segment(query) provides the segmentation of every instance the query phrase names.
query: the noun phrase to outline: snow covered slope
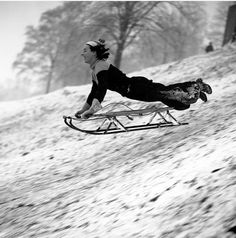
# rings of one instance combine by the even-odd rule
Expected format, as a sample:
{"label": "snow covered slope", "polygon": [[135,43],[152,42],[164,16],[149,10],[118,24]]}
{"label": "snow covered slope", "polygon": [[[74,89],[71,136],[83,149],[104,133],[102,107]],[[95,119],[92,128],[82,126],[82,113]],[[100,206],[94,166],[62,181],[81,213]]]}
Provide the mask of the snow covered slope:
{"label": "snow covered slope", "polygon": [[[0,103],[0,238],[34,237],[57,238],[88,238],[152,238],[236,238],[236,87],[236,47],[229,46],[221,50],[156,67],[145,69],[132,75],[143,75],[157,82],[167,84],[195,79],[201,77],[212,86],[213,92],[207,103],[198,102],[185,111],[175,111],[174,115],[181,121],[188,121],[189,125],[178,127],[102,136],[93,136],[79,133],[65,126],[61,115],[71,115],[83,104],[91,85],[79,87],[67,87],[50,94],[19,101]],[[109,93],[106,97],[105,105],[111,102],[127,102],[132,108],[139,108],[147,104],[126,99],[115,93]]]}

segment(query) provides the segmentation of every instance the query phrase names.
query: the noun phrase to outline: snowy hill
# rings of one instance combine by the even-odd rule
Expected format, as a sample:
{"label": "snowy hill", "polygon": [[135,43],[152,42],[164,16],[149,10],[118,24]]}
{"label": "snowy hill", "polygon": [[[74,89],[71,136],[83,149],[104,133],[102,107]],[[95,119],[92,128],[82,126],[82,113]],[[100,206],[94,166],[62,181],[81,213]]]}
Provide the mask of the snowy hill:
{"label": "snowy hill", "polygon": [[[198,102],[185,111],[175,111],[174,115],[181,121],[188,121],[189,125],[178,127],[102,136],[93,136],[79,133],[65,126],[61,115],[71,115],[83,104],[91,85],[79,87],[68,87],[50,94],[20,101],[0,103],[0,163],[0,238],[26,238],[30,237],[65,238],[121,238],[230,238],[236,237],[236,125],[236,48],[231,45],[221,50],[156,67],[133,73],[133,75],[143,75],[155,81],[167,84],[195,79],[200,76],[213,87],[213,94],[208,96],[208,103]],[[121,101],[126,102],[133,108],[139,108],[147,104],[126,99],[115,93],[109,93],[104,104]]]}

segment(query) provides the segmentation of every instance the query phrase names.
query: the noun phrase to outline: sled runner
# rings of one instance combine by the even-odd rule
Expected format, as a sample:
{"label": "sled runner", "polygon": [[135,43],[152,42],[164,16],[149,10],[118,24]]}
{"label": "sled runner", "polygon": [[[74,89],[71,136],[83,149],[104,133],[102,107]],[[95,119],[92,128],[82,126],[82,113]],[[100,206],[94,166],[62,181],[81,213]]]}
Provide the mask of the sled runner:
{"label": "sled runner", "polygon": [[[104,113],[99,113],[93,114],[90,118],[86,119],[78,118],[70,116],[63,116],[64,121],[66,125],[73,129],[86,133],[90,134],[99,135],[110,134],[143,130],[167,127],[185,125],[189,123],[182,123],[178,122],[175,118],[170,112],[174,108],[167,107],[159,108],[155,106],[142,109],[134,110],[124,104],[118,103],[126,108],[126,110],[116,111],[111,110]],[[139,122],[134,124],[130,123],[145,118],[145,122]],[[86,129],[89,127],[91,128],[91,126],[95,127],[92,129]],[[112,105],[110,103],[107,107]]]}

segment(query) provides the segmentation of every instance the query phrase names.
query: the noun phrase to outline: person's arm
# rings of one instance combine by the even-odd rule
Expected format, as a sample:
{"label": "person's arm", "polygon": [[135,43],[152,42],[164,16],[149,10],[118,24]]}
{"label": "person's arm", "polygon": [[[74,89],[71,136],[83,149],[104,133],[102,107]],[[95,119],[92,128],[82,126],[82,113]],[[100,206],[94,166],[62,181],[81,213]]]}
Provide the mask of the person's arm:
{"label": "person's arm", "polygon": [[97,85],[93,80],[92,82],[92,87],[90,92],[87,98],[86,102],[90,107],[92,104],[92,102],[94,98],[95,93],[96,94],[97,89]]}
{"label": "person's arm", "polygon": [[108,72],[107,70],[103,70],[103,71],[98,72],[96,76],[97,76],[97,81],[99,82],[95,83],[93,80],[93,85],[90,93],[88,97],[86,102],[91,106],[93,101],[96,98],[101,104],[106,94],[108,85],[107,86],[108,78]]}
{"label": "person's arm", "polygon": [[95,76],[97,76],[98,84],[98,86],[96,92],[94,94],[94,98],[96,98],[101,104],[102,102],[103,101],[107,91],[108,85],[108,71],[106,70],[102,71],[101,71]]}
{"label": "person's arm", "polygon": [[96,90],[95,89],[92,95],[93,99],[92,100],[91,107],[87,110],[80,116],[84,119],[85,119],[89,117],[95,113],[102,108],[101,104],[104,99],[105,96],[107,91],[107,86],[108,74],[107,70],[103,70],[105,71],[102,71],[97,74],[98,84]]}
{"label": "person's arm", "polygon": [[85,103],[81,109],[75,113],[75,117],[80,118],[81,118],[81,115],[91,107],[93,99],[94,99],[94,95],[96,91],[96,86],[94,82],[93,83],[93,84],[90,92]]}

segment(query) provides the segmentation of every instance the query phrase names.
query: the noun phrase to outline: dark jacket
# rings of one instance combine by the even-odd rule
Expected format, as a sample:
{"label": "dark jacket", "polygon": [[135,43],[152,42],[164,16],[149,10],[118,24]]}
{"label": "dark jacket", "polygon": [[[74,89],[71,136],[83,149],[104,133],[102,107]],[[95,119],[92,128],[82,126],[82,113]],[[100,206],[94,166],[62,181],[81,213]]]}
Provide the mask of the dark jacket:
{"label": "dark jacket", "polygon": [[94,71],[95,75],[96,78],[92,81],[92,88],[90,93],[87,99],[87,104],[91,105],[94,98],[99,99],[97,100],[101,103],[102,102],[106,94],[107,90],[115,91],[115,92],[119,93],[123,96],[126,96],[128,91],[129,84],[130,84],[132,80],[133,79],[128,77],[122,72],[117,68],[110,64],[108,69],[100,71],[96,74],[96,71]]}

